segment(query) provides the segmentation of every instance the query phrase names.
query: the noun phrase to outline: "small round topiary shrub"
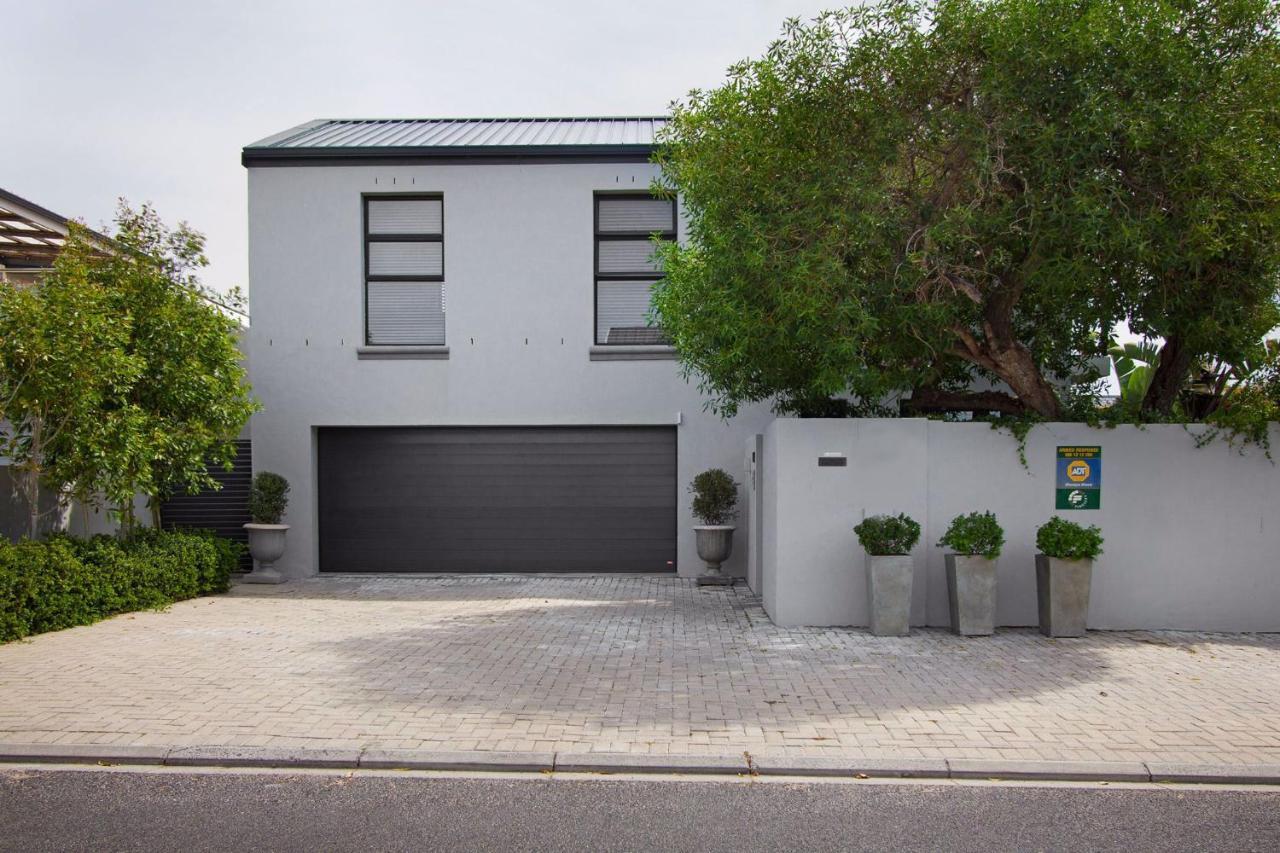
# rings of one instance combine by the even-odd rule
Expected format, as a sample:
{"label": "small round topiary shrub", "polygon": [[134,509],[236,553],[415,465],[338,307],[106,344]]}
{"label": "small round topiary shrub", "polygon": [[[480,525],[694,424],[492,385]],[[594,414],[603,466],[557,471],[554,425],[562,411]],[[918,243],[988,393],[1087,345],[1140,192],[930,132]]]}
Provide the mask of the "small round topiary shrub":
{"label": "small round topiary shrub", "polygon": [[712,526],[725,525],[736,517],[737,491],[738,485],[726,471],[716,468],[702,472],[695,476],[689,490],[694,496],[692,503],[693,514],[705,525]]}
{"label": "small round topiary shrub", "polygon": [[254,475],[251,484],[249,498],[249,511],[254,524],[280,524],[288,503],[289,484],[285,478],[272,472],[262,471]]}
{"label": "small round topiary shrub", "polygon": [[1037,530],[1036,543],[1040,552],[1050,557],[1069,560],[1094,559],[1102,553],[1103,538],[1100,529],[1096,526],[1084,526],[1056,516]]}
{"label": "small round topiary shrub", "polygon": [[867,553],[873,556],[898,556],[908,554],[919,539],[921,529],[919,523],[905,514],[900,514],[896,516],[880,515],[867,517],[854,528],[860,542]]}
{"label": "small round topiary shrub", "polygon": [[993,512],[974,512],[956,517],[938,543],[940,547],[950,547],[956,554],[968,556],[980,556],[994,559],[1000,555],[1005,539],[1004,532]]}

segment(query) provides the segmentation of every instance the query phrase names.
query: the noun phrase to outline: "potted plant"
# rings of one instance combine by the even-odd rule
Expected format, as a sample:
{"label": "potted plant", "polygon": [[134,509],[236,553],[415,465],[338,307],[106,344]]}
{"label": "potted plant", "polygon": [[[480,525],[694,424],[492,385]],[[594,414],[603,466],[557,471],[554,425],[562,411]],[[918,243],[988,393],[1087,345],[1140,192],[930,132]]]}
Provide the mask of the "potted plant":
{"label": "potted plant", "polygon": [[249,497],[249,511],[253,522],[243,525],[248,533],[250,553],[255,562],[255,570],[243,577],[246,582],[279,584],[285,579],[274,567],[274,562],[282,556],[285,550],[286,535],[290,525],[280,523],[288,503],[289,484],[285,478],[272,472],[263,471],[255,474],[251,482]]}
{"label": "potted plant", "polygon": [[875,636],[906,636],[909,632],[911,597],[913,577],[913,561],[909,553],[919,539],[920,525],[906,514],[894,516],[879,515],[866,518],[853,529],[866,553],[866,568],[870,630]]}
{"label": "potted plant", "polygon": [[996,563],[1005,540],[1004,533],[993,512],[975,512],[955,517],[938,544],[953,550],[945,556],[951,626],[954,633],[964,636],[986,636],[994,633],[997,601],[997,582]]}
{"label": "potted plant", "polygon": [[1055,516],[1037,530],[1036,543],[1040,552],[1036,556],[1036,571],[1040,633],[1052,637],[1079,637],[1085,634],[1090,598],[1092,566],[1094,559],[1102,553],[1103,538],[1099,527],[1076,524]]}
{"label": "potted plant", "polygon": [[721,565],[731,554],[735,527],[729,524],[737,515],[738,485],[726,471],[717,468],[702,472],[695,477],[690,487],[693,494],[692,509],[694,516],[703,523],[694,526],[697,555],[706,563],[706,572],[697,578],[698,585],[732,585],[733,579],[722,574]]}

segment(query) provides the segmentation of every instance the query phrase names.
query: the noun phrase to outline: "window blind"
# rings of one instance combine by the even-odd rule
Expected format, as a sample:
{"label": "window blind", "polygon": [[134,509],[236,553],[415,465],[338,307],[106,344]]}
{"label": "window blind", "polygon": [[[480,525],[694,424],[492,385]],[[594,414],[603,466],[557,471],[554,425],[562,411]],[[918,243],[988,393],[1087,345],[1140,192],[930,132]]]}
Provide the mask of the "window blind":
{"label": "window blind", "polygon": [[409,200],[369,199],[368,204],[368,229],[370,234],[441,234],[443,229],[443,207],[441,199],[415,199]]}
{"label": "window blind", "polygon": [[673,230],[673,204],[671,200],[629,196],[615,197],[603,196],[598,199],[598,229],[602,232],[621,232],[642,233],[665,232]]}
{"label": "window blind", "polygon": [[370,281],[367,286],[367,307],[368,341],[369,345],[443,345],[445,341],[445,320],[443,282],[400,282]]}
{"label": "window blind", "polygon": [[437,196],[365,198],[365,235],[366,275],[365,279],[366,343],[373,346],[420,345],[445,345],[443,199]]}
{"label": "window blind", "polygon": [[595,321],[595,342],[600,345],[630,344],[637,345],[668,343],[661,330],[650,325],[648,318],[653,286],[663,271],[651,238],[656,234],[661,240],[676,239],[675,200],[655,198],[647,193],[624,194],[599,193],[595,199],[596,316]]}

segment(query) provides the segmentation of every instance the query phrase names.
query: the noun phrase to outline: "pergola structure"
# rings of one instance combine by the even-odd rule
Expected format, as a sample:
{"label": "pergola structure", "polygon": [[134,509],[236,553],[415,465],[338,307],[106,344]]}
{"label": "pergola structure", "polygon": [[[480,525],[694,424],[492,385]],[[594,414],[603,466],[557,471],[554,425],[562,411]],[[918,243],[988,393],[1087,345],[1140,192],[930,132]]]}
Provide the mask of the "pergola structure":
{"label": "pergola structure", "polygon": [[[41,271],[50,267],[65,243],[69,228],[67,219],[49,210],[0,188],[0,276],[29,280]],[[111,242],[104,236],[98,235],[105,244]]]}

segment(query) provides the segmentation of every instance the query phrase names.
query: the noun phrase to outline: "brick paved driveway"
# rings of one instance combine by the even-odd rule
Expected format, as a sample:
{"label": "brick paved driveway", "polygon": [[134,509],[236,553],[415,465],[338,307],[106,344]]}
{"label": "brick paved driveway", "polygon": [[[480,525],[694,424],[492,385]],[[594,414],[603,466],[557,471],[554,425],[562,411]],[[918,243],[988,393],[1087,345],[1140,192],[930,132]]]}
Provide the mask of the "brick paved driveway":
{"label": "brick paved driveway", "polygon": [[959,639],[939,630],[920,630],[908,639],[875,638],[855,629],[777,629],[746,589],[705,591],[674,577],[566,578],[317,579],[276,588],[239,587],[229,596],[200,599],[0,647],[0,743],[199,745],[705,754],[742,753],[840,756],[1274,764],[1280,762],[1280,636],[1171,633],[1097,633],[1084,640],[1048,640],[1029,630],[1006,630],[992,638]]}

